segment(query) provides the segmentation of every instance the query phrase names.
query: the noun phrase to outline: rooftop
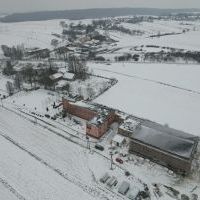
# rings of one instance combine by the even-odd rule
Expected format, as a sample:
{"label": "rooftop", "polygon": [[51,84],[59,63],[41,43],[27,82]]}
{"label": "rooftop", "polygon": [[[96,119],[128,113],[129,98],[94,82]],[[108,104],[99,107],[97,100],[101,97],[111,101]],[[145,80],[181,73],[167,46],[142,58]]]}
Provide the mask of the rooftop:
{"label": "rooftop", "polygon": [[52,74],[50,77],[50,79],[55,80],[63,77],[63,74],[61,73],[54,73],[56,74]]}
{"label": "rooftop", "polygon": [[65,74],[64,72],[63,78],[69,79],[73,79],[75,75],[76,74],[72,73],[66,72]]}
{"label": "rooftop", "polygon": [[56,87],[63,87],[67,85],[68,83],[69,82],[65,80],[61,80],[57,82]]}
{"label": "rooftop", "polygon": [[112,141],[120,144],[123,143],[123,142],[125,138],[120,135],[119,136],[118,134],[114,136],[112,140]]}
{"label": "rooftop", "polygon": [[166,132],[143,126],[142,125],[141,129],[138,129],[136,133],[131,136],[131,138],[148,145],[150,145],[159,149],[166,152],[182,157],[186,159],[190,159],[192,155],[195,144],[198,141],[195,141],[193,137],[193,139],[186,139],[184,133],[183,138],[180,134],[174,135],[176,134],[171,134],[168,132]]}
{"label": "rooftop", "polygon": [[130,118],[126,118],[128,119],[125,119],[123,123],[120,125],[120,129],[122,129],[128,131],[133,132],[142,125],[141,124],[140,122]]}
{"label": "rooftop", "polygon": [[97,125],[97,126],[102,124],[107,118],[110,113],[114,111],[114,110],[105,106],[92,104],[87,103],[83,101],[75,103],[74,104],[76,105],[90,110],[98,114],[88,122],[91,124]]}

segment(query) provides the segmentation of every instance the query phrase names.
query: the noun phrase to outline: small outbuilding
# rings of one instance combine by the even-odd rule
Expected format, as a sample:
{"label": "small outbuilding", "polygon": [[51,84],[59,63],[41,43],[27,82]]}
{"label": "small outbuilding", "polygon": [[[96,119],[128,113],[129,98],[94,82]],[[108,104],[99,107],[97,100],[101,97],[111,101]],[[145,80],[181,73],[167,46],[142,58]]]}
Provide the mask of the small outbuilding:
{"label": "small outbuilding", "polygon": [[130,183],[129,183],[125,181],[123,181],[120,186],[118,190],[119,193],[123,195],[126,195],[130,188]]}
{"label": "small outbuilding", "polygon": [[59,80],[61,81],[58,81],[55,87],[57,89],[63,89],[68,83],[69,85],[68,81],[64,80]]}
{"label": "small outbuilding", "polygon": [[56,73],[49,76],[49,78],[53,81],[55,82],[61,80],[63,77],[63,73]]}
{"label": "small outbuilding", "polygon": [[66,80],[71,81],[75,79],[75,74],[74,73],[66,72],[65,74],[64,72],[63,79]]}
{"label": "small outbuilding", "polygon": [[125,144],[126,141],[124,137],[120,135],[118,135],[118,134],[114,136],[112,140],[112,144],[116,146],[120,147],[124,146],[122,145]]}
{"label": "small outbuilding", "polygon": [[118,133],[127,137],[129,137],[133,134],[139,129],[141,128],[141,124],[140,122],[135,120],[128,117],[129,118],[126,118],[120,126],[118,132]]}

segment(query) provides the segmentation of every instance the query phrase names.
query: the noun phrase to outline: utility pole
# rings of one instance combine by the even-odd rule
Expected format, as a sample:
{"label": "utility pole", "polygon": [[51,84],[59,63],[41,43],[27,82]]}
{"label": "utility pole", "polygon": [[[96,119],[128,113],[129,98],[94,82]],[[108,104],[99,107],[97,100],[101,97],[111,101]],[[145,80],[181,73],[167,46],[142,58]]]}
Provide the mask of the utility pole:
{"label": "utility pole", "polygon": [[4,107],[3,104],[3,99],[1,97],[1,106]]}
{"label": "utility pole", "polygon": [[110,169],[113,170],[113,152],[111,150],[110,154],[111,158],[110,157],[111,162],[111,166]]}
{"label": "utility pole", "polygon": [[38,118],[34,117],[34,124],[37,124],[37,119]]}
{"label": "utility pole", "polygon": [[90,149],[90,143],[89,138],[86,134],[87,146],[87,148]]}

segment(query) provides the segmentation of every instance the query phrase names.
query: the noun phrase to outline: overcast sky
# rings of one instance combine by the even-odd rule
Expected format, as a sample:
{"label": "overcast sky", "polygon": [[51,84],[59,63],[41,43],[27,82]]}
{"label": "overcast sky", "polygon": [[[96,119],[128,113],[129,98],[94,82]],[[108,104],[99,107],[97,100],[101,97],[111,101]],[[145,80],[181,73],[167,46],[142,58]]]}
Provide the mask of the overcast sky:
{"label": "overcast sky", "polygon": [[58,10],[73,9],[94,8],[116,7],[143,7],[164,8],[200,8],[200,0],[0,0],[0,11],[7,12],[27,12],[31,11],[48,10]]}

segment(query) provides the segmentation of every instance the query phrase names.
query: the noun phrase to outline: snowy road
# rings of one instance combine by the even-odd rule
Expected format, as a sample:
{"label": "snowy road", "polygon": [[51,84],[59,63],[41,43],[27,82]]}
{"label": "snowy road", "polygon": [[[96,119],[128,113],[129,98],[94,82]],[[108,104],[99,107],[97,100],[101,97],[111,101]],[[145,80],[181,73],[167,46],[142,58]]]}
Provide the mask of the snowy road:
{"label": "snowy road", "polygon": [[[62,138],[57,136],[51,132],[29,122],[10,112],[0,108],[0,145],[1,149],[0,154],[1,159],[0,162],[0,177],[10,185],[23,197],[29,199],[54,199],[66,199],[66,194],[72,199],[78,199],[81,194],[82,199],[100,199],[104,198],[115,199],[124,199],[119,196],[102,188],[95,182],[94,177],[95,177],[94,173],[90,168],[98,170],[98,168],[94,166],[99,163],[92,163],[88,161],[88,152],[79,146],[67,141]],[[102,167],[109,166],[108,161],[103,159]]]}

